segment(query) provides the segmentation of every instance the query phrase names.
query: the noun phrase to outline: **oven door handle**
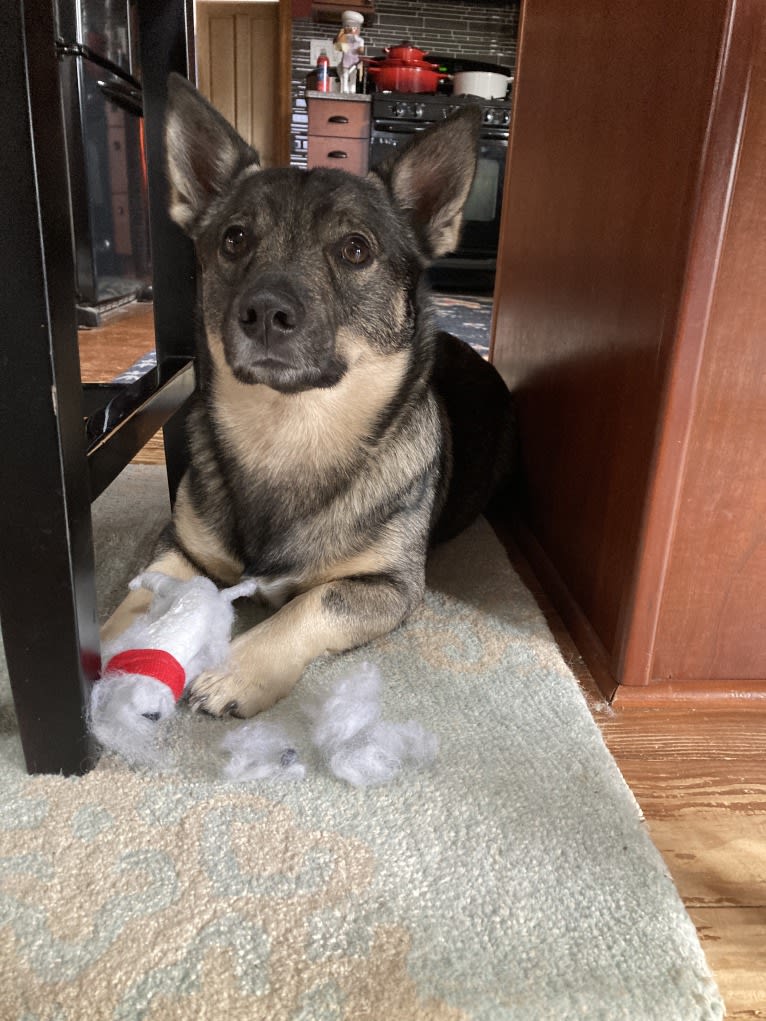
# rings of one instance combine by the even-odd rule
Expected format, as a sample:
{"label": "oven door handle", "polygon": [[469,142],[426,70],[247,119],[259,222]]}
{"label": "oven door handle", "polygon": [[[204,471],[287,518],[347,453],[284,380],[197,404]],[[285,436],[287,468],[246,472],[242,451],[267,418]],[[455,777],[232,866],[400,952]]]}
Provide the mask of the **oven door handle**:
{"label": "oven door handle", "polygon": [[108,100],[129,113],[143,118],[142,93],[123,82],[116,81],[108,82],[99,80],[97,84],[100,91]]}
{"label": "oven door handle", "polygon": [[373,117],[372,132],[391,134],[397,134],[405,136],[417,132],[424,131],[431,124],[396,121],[392,122],[379,121]]}
{"label": "oven door handle", "polygon": [[83,44],[76,42],[66,43],[58,39],[55,44],[56,53],[60,57],[73,57],[87,60],[106,70],[140,92],[141,84],[136,78],[117,64]]}

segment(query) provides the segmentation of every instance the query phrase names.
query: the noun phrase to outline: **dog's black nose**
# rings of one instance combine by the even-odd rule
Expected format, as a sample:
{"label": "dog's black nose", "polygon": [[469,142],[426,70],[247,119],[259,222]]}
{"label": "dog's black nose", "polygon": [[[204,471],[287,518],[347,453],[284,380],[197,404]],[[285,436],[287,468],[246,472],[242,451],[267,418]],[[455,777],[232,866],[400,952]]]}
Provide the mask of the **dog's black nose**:
{"label": "dog's black nose", "polygon": [[302,316],[302,307],[292,289],[287,287],[261,287],[248,291],[241,299],[239,306],[239,323],[244,333],[252,339],[264,342],[277,342],[289,339],[300,324]]}

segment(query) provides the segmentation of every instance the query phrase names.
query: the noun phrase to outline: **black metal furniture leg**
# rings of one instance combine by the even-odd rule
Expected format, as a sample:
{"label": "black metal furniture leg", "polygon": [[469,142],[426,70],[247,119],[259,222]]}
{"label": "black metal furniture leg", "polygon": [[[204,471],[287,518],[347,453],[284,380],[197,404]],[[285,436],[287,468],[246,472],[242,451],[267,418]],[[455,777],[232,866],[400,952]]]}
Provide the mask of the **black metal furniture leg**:
{"label": "black metal furniture leg", "polygon": [[[1,120],[0,175],[10,198],[0,228],[0,508],[0,611],[4,647],[28,771],[81,773],[92,765],[93,752],[86,728],[85,707],[100,665],[90,501],[110,483],[160,423],[165,424],[169,483],[172,498],[185,466],[181,419],[193,386],[195,263],[192,245],[167,216],[162,141],[167,74],[191,67],[192,0],[139,0],[144,69],[159,387],[147,378],[150,390],[109,399],[110,416],[91,411],[86,434],[75,309],[73,240],[68,197],[69,189],[54,22],[50,0],[21,0],[0,6],[0,57],[4,86]],[[110,426],[107,421],[119,406],[120,413]]]}
{"label": "black metal furniture leg", "polygon": [[60,92],[51,4],[22,2],[3,4],[0,13],[0,60],[5,84],[0,115],[0,178],[13,196],[0,228],[0,508],[0,608],[4,645],[28,771],[78,773],[89,767],[90,750],[83,712],[87,691],[99,668],[99,653],[87,464],[84,446],[82,398],[73,293],[74,270],[67,198],[65,151],[60,109]]}
{"label": "black metal furniture leg", "polygon": [[[149,187],[149,203],[154,289],[155,342],[161,382],[178,359],[189,360],[195,353],[194,312],[196,299],[195,282],[196,261],[192,242],[168,216],[168,195],[165,169],[164,124],[168,76],[172,70],[194,80],[193,7],[191,0],[139,0],[139,34],[141,42],[142,79]],[[164,426],[164,442],[171,501],[186,467],[186,454],[183,436],[183,415],[177,415]]]}

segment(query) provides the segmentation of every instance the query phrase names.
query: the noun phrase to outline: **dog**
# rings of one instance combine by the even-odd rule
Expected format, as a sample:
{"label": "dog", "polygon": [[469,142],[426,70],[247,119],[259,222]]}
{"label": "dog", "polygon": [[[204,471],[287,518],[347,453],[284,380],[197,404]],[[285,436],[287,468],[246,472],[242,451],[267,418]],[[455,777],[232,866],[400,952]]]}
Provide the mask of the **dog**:
{"label": "dog", "polygon": [[[166,138],[171,217],[194,240],[198,260],[199,326],[196,398],[187,420],[189,465],[179,488],[171,520],[149,569],[185,579],[201,573],[226,586],[251,575],[276,612],[234,641],[226,667],[199,675],[188,690],[191,709],[217,716],[251,717],[287,694],[314,658],[359,646],[396,628],[417,607],[424,593],[426,556],[431,545],[456,535],[481,513],[513,470],[514,420],[511,395],[497,372],[464,342],[435,330],[425,273],[431,261],[455,248],[475,171],[480,112],[472,106],[416,136],[409,148],[362,178],[332,169],[260,169],[258,155],[188,81],[174,74],[169,81]],[[120,633],[146,606],[146,593],[131,593],[104,628],[105,641]]]}

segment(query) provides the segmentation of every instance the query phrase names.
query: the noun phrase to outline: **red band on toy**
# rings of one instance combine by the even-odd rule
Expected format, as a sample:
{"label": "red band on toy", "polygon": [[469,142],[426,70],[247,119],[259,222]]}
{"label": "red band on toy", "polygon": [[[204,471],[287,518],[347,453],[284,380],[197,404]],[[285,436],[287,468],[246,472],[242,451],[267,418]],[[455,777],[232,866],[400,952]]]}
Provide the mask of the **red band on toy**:
{"label": "red band on toy", "polygon": [[117,654],[109,660],[102,672],[102,677],[111,672],[131,673],[154,678],[169,687],[176,701],[180,698],[185,686],[186,675],[183,667],[171,654],[163,650],[147,649],[130,649]]}

